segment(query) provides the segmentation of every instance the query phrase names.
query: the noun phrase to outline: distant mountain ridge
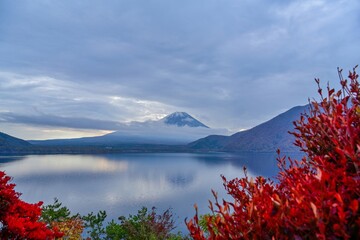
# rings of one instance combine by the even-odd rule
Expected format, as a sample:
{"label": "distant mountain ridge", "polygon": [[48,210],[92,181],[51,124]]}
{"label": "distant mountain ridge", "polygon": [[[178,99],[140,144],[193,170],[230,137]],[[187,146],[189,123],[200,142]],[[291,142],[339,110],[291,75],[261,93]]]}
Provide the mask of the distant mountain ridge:
{"label": "distant mountain ridge", "polygon": [[36,141],[29,141],[33,144],[38,145],[103,145],[112,146],[120,144],[154,144],[177,145],[185,145],[200,138],[213,134],[228,134],[228,131],[223,129],[212,129],[185,112],[175,112],[157,121],[133,122],[123,124],[119,124],[119,129],[112,133],[96,137],[89,137],[73,139],[60,139]]}
{"label": "distant mountain ridge", "polygon": [[282,151],[289,152],[294,152],[300,150],[293,144],[295,137],[287,132],[294,131],[294,127],[293,122],[300,119],[301,114],[309,110],[309,105],[304,106],[297,106],[279,115],[268,121],[248,130],[239,132],[229,136],[211,135],[188,144],[189,147],[193,149],[205,151],[238,151],[261,152],[267,152],[276,151],[279,147]]}
{"label": "distant mountain ridge", "polygon": [[[287,131],[294,131],[293,121],[298,120],[303,112],[308,111],[309,105],[304,106],[297,106],[253,128],[227,136],[220,134],[210,134],[217,131],[207,127],[189,115],[182,113],[175,113],[157,121],[138,122],[134,122],[124,125],[123,129],[103,136],[73,139],[59,139],[39,141],[25,141],[0,132],[0,155],[13,154],[18,154],[85,153],[146,152],[210,152],[214,151],[229,152],[273,152],[279,148],[284,152],[296,152],[300,150],[293,145],[294,137]],[[177,118],[181,120],[170,120]]]}

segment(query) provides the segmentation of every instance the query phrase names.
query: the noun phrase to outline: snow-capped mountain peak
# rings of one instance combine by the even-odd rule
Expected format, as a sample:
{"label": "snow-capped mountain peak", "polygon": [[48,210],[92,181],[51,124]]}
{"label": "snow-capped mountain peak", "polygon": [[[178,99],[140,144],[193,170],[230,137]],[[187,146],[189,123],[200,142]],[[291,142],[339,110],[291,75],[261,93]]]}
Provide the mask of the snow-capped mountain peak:
{"label": "snow-capped mountain peak", "polygon": [[192,116],[185,112],[175,112],[171,114],[160,120],[163,121],[165,124],[170,125],[175,125],[181,127],[185,126],[192,127],[201,127],[208,128],[208,127],[199,121],[192,117]]}

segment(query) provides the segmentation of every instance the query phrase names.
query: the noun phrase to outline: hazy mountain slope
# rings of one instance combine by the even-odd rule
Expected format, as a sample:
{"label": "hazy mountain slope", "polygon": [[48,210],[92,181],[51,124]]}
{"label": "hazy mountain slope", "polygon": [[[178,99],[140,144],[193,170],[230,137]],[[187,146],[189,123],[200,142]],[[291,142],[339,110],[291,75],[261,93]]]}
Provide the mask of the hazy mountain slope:
{"label": "hazy mountain slope", "polygon": [[28,142],[24,140],[17,138],[14,137],[4,133],[0,132],[0,147],[28,147],[32,145]]}
{"label": "hazy mountain slope", "polygon": [[4,162],[4,158],[2,156],[18,155],[39,154],[92,154],[119,153],[132,153],[139,152],[137,153],[152,152],[185,152],[189,149],[184,145],[179,146],[177,145],[141,144],[124,144],[112,147],[102,145],[80,144],[57,145],[55,140],[54,144],[42,145],[33,145],[21,139],[16,138],[4,133],[0,133],[0,162]]}
{"label": "hazy mountain slope", "polygon": [[294,127],[293,122],[294,121],[300,118],[301,113],[304,113],[308,109],[308,105],[304,106],[297,106],[279,115],[268,121],[248,130],[236,133],[228,137],[222,136],[209,136],[191,143],[189,145],[192,149],[207,150],[236,151],[274,151],[279,148],[283,151],[299,151],[293,144],[295,138],[287,132],[289,131],[293,131]]}
{"label": "hazy mountain slope", "polygon": [[16,138],[7,134],[0,132],[0,153],[1,155],[8,154],[14,154],[26,152],[32,147],[32,145],[26,141],[22,140],[23,139]]}
{"label": "hazy mountain slope", "polygon": [[229,143],[231,137],[219,135],[211,135],[193,142],[187,145],[192,149],[207,150],[212,151],[223,150],[225,146]]}

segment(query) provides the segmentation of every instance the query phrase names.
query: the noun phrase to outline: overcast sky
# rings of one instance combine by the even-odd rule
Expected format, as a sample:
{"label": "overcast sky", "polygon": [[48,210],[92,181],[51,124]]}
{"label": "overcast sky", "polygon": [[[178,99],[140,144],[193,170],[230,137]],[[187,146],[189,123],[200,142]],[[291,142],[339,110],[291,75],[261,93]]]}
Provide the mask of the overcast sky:
{"label": "overcast sky", "polygon": [[141,121],[160,118],[175,111],[185,111],[212,128],[226,128],[234,131],[250,128],[294,106],[307,104],[308,97],[316,97],[315,77],[334,85],[338,82],[336,68],[341,67],[347,71],[360,62],[360,1],[356,0],[147,0],[85,0],[81,1],[67,0],[56,1],[46,0],[0,0],[0,131],[25,139],[38,139],[87,136],[103,134],[116,129],[118,122]]}

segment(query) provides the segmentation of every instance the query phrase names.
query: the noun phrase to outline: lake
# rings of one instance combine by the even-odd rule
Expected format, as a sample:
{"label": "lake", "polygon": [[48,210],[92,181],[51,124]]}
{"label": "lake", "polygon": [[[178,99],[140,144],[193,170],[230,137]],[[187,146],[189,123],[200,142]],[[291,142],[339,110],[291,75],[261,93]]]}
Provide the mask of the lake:
{"label": "lake", "polygon": [[237,154],[225,153],[196,154],[190,153],[149,153],[143,154],[137,153],[134,154],[80,155],[35,155],[20,157],[0,157],[0,169],[5,170],[7,174],[13,177],[13,182],[17,185],[16,190],[22,193],[22,199],[33,203],[41,200],[46,204],[52,203],[54,198],[57,198],[74,213],[86,214],[92,211],[106,210],[108,215],[109,219],[116,219],[122,215],[135,214],[143,206],[150,208],[154,206],[158,208],[159,212],[171,207],[177,223],[177,230],[186,232],[184,221],[185,217],[192,218],[195,212],[193,205],[198,204],[200,213],[208,213],[208,199],[213,200],[211,189],[217,191],[221,197],[226,197],[220,177],[221,173],[229,179],[244,176],[243,166],[247,167],[249,176],[257,176],[274,177],[277,173],[276,153],[241,153]]}

